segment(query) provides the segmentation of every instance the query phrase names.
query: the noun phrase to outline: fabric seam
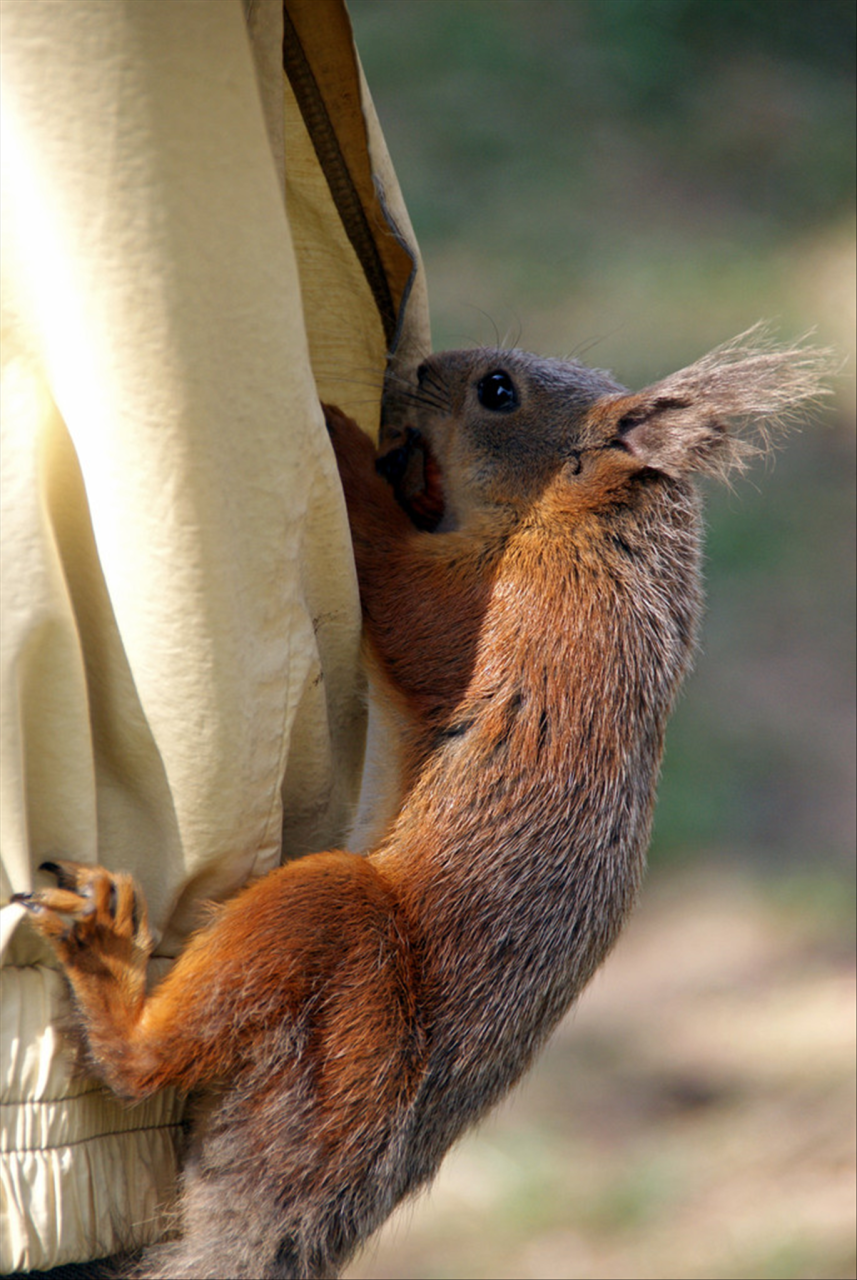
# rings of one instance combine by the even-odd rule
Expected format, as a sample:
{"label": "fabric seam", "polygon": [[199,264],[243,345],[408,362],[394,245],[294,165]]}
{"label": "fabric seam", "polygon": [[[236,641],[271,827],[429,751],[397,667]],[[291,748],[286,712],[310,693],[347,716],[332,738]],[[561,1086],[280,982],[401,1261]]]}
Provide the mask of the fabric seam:
{"label": "fabric seam", "polygon": [[392,350],[398,328],[397,316],[389,283],[366,213],[343,153],[321,91],[291,18],[284,4],[283,68],[292,86],[303,119],[343,226],[372,292],[382,323],[388,350]]}

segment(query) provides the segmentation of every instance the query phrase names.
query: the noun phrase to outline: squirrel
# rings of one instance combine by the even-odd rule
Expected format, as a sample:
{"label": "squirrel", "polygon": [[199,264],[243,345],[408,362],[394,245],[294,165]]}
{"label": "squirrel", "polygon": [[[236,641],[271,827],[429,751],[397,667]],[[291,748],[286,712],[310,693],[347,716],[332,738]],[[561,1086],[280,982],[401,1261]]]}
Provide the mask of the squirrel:
{"label": "squirrel", "polygon": [[246,887],[190,939],[166,978],[147,995],[146,972],[151,944],[142,892],[128,875],[64,861],[44,863],[56,886],[14,896],[55,951],[67,976],[88,1066],[120,1097],[139,1100],[168,1085],[208,1092],[184,1163],[179,1238],[147,1250],[133,1275],[149,1277],[333,1277],[403,1198],[431,1179],[450,1145],[513,1085],[610,950],[638,894],[649,837],[666,723],[694,650],[701,610],[699,474],[726,477],[756,450],[754,423],[774,428],[802,402],[823,393],[826,354],[801,345],[777,346],[753,330],[662,381],[633,394],[604,372],[515,350],[477,349],[431,355],[410,375],[388,377],[380,448],[338,409],[324,408],[350,520],[373,694],[399,731],[399,808],[381,820],[368,854],[333,849],[289,862]]}

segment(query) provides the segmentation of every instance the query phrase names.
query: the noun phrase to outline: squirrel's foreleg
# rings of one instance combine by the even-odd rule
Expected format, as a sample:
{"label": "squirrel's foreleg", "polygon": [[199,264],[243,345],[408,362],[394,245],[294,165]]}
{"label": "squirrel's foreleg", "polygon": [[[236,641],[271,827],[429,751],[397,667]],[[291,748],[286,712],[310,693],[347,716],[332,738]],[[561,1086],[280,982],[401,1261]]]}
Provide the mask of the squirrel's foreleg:
{"label": "squirrel's foreleg", "polygon": [[414,722],[428,723],[457,705],[471,680],[481,624],[490,596],[497,557],[472,534],[418,531],[400,506],[390,485],[376,471],[376,451],[368,435],[337,409],[325,405],[326,419],[338,464],[349,517],[366,632],[384,680],[404,695]]}

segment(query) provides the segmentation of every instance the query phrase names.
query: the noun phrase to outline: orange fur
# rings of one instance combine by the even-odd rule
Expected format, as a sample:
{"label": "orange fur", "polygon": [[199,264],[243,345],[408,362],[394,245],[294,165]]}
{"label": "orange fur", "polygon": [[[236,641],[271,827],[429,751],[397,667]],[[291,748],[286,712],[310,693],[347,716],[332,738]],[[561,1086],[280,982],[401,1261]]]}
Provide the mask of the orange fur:
{"label": "orange fur", "polygon": [[823,358],[733,345],[634,397],[597,371],[510,351],[448,353],[426,361],[413,382],[387,392],[386,435],[399,453],[377,473],[375,449],[354,423],[332,407],[325,410],[347,503],[364,614],[369,675],[401,724],[402,805],[367,858],[335,850],[293,861],[244,890],[189,942],[166,979],[146,997],[145,974],[150,946],[142,897],[127,877],[69,863],[51,864],[58,887],[20,896],[58,952],[72,988],[90,1065],[116,1092],[135,1099],[169,1084],[213,1091],[185,1171],[182,1238],[145,1257],[139,1276],[327,1276],[335,1273],[399,1200],[432,1176],[452,1141],[512,1084],[610,949],[637,894],[648,838],[666,721],[691,657],[698,619],[700,524],[692,474],[740,462],[742,447],[729,428],[755,411],[779,413],[818,389]]}

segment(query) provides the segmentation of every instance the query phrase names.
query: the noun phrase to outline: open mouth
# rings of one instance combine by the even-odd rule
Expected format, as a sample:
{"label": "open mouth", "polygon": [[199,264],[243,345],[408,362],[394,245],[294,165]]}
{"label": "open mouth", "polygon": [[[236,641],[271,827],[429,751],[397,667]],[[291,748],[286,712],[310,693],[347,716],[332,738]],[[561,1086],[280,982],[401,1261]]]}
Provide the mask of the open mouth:
{"label": "open mouth", "polygon": [[427,441],[419,431],[406,426],[399,442],[376,460],[376,468],[379,474],[391,484],[397,500],[418,529],[431,532],[437,529],[444,515],[445,505],[441,472]]}

